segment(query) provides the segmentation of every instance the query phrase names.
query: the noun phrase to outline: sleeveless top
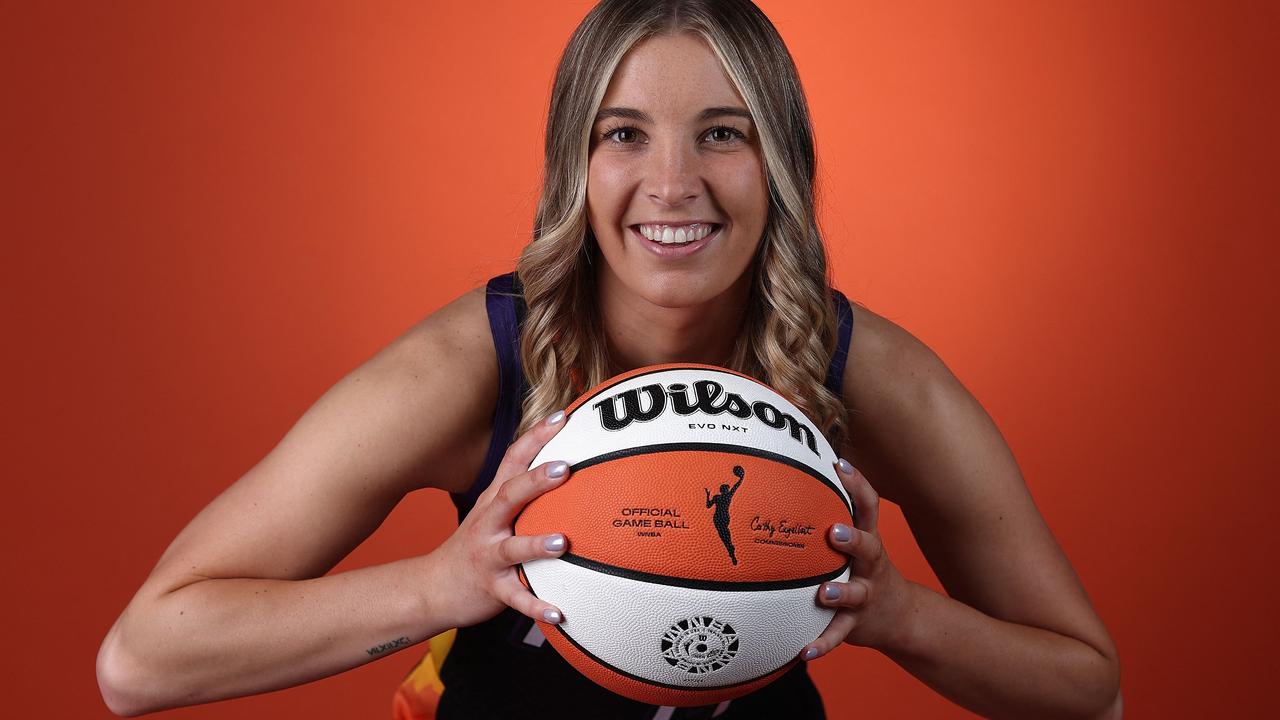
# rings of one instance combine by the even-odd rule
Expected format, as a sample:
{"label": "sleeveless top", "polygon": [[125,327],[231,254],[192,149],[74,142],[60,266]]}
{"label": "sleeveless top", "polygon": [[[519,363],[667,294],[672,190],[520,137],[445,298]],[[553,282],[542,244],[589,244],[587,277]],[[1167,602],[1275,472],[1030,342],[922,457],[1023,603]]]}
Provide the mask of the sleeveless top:
{"label": "sleeveless top", "polygon": [[[566,662],[545,640],[535,622],[509,607],[492,619],[470,627],[450,630],[428,640],[428,651],[397,688],[393,701],[393,720],[485,720],[489,718],[608,718],[612,720],[688,720],[710,718],[725,720],[779,716],[794,720],[825,719],[822,701],[802,661],[772,683],[748,695],[714,705],[684,708],[648,705],[617,695],[592,682]],[[486,307],[499,365],[499,392],[492,423],[491,440],[482,469],[468,492],[450,494],[461,522],[490,483],[509,445],[515,440],[522,399],[530,387],[521,367],[519,340],[526,309],[518,276],[513,272],[491,278],[487,284]],[[832,296],[838,319],[838,342],[828,370],[825,386],[840,398],[854,317],[847,297],[833,287]]]}

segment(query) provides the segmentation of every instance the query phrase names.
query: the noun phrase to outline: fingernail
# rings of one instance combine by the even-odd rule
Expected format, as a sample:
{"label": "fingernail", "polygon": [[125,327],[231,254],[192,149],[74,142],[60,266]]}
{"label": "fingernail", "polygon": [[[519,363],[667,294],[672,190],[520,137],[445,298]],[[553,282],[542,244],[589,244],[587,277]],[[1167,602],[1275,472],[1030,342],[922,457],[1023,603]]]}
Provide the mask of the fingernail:
{"label": "fingernail", "polygon": [[827,584],[823,586],[822,592],[824,600],[833,601],[839,599],[840,595],[839,589],[833,585]]}
{"label": "fingernail", "polygon": [[568,464],[563,461],[557,461],[549,464],[547,471],[547,476],[551,478],[559,478],[565,475],[568,470]]}
{"label": "fingernail", "polygon": [[848,461],[843,458],[838,458],[838,464],[841,472],[845,474],[852,474],[854,471],[853,467]]}
{"label": "fingernail", "polygon": [[817,647],[809,647],[803,652],[802,656],[805,661],[808,661],[816,658],[819,653]]}
{"label": "fingernail", "polygon": [[554,624],[558,624],[562,621],[562,617],[559,611],[551,609],[543,610],[543,620],[548,623]]}
{"label": "fingernail", "polygon": [[545,549],[550,552],[559,552],[565,549],[566,542],[564,536],[558,534],[547,538],[544,542]]}
{"label": "fingernail", "polygon": [[832,533],[834,539],[840,542],[848,542],[852,536],[852,529],[848,526],[842,523],[838,523],[833,526]]}
{"label": "fingernail", "polygon": [[552,414],[546,421],[546,425],[556,425],[563,421],[565,417],[565,413],[562,409]]}

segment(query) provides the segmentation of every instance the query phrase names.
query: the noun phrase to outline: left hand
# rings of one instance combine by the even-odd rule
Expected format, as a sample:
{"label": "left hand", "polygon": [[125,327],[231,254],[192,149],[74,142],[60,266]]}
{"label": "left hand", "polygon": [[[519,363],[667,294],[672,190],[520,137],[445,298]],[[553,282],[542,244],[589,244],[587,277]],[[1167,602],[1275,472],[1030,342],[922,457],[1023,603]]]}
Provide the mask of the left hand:
{"label": "left hand", "polygon": [[[831,546],[853,557],[849,582],[827,582],[818,587],[817,600],[819,604],[838,610],[824,632],[801,652],[801,659],[811,660],[826,654],[842,642],[881,649],[889,646],[900,633],[910,613],[911,584],[903,578],[885,553],[877,527],[879,497],[864,476],[845,461],[846,472],[836,463],[837,474],[853,502],[855,527],[842,524],[833,525],[828,534]],[[831,588],[836,592],[834,598],[827,598]]]}

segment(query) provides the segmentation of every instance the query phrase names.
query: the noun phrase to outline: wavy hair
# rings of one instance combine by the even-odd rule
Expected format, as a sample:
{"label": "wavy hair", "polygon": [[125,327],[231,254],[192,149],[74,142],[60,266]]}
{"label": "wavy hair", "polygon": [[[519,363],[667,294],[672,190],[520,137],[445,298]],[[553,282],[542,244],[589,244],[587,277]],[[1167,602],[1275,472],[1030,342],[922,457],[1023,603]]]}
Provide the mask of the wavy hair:
{"label": "wavy hair", "polygon": [[816,224],[814,205],[815,152],[807,104],[792,57],[770,20],[749,0],[602,0],[585,16],[566,45],[555,76],[546,127],[544,177],[531,241],[522,250],[515,270],[527,307],[519,353],[530,388],[523,399],[519,434],[609,376],[610,363],[596,297],[595,267],[601,254],[586,214],[589,143],[594,120],[616,66],[633,45],[650,36],[691,32],[702,38],[713,50],[750,111],[760,140],[768,180],[769,208],[763,237],[751,265],[752,281],[743,326],[730,357],[729,368],[764,381],[807,414],[840,454],[847,430],[844,406],[824,385],[837,340],[837,318],[831,295],[826,252]]}

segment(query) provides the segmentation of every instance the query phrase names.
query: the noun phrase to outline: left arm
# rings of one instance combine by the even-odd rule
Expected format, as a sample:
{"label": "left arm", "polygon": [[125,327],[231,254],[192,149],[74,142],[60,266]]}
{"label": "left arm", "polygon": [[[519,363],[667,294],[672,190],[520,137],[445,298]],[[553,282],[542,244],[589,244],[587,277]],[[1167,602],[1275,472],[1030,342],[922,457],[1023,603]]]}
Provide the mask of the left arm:
{"label": "left arm", "polygon": [[[1090,603],[1079,580],[1036,507],[1011,452],[989,415],[929,348],[893,323],[858,307],[860,329],[846,369],[845,384],[853,441],[843,450],[868,475],[840,473],[863,512],[845,542],[832,535],[832,545],[855,557],[855,577],[838,585],[839,597],[828,604],[841,610],[826,633],[813,644],[822,653],[841,640],[877,648],[923,682],[955,702],[988,718],[1119,718],[1119,661],[1114,643]],[[885,555],[875,524],[880,494],[900,504],[914,536],[949,596],[903,579]]]}

